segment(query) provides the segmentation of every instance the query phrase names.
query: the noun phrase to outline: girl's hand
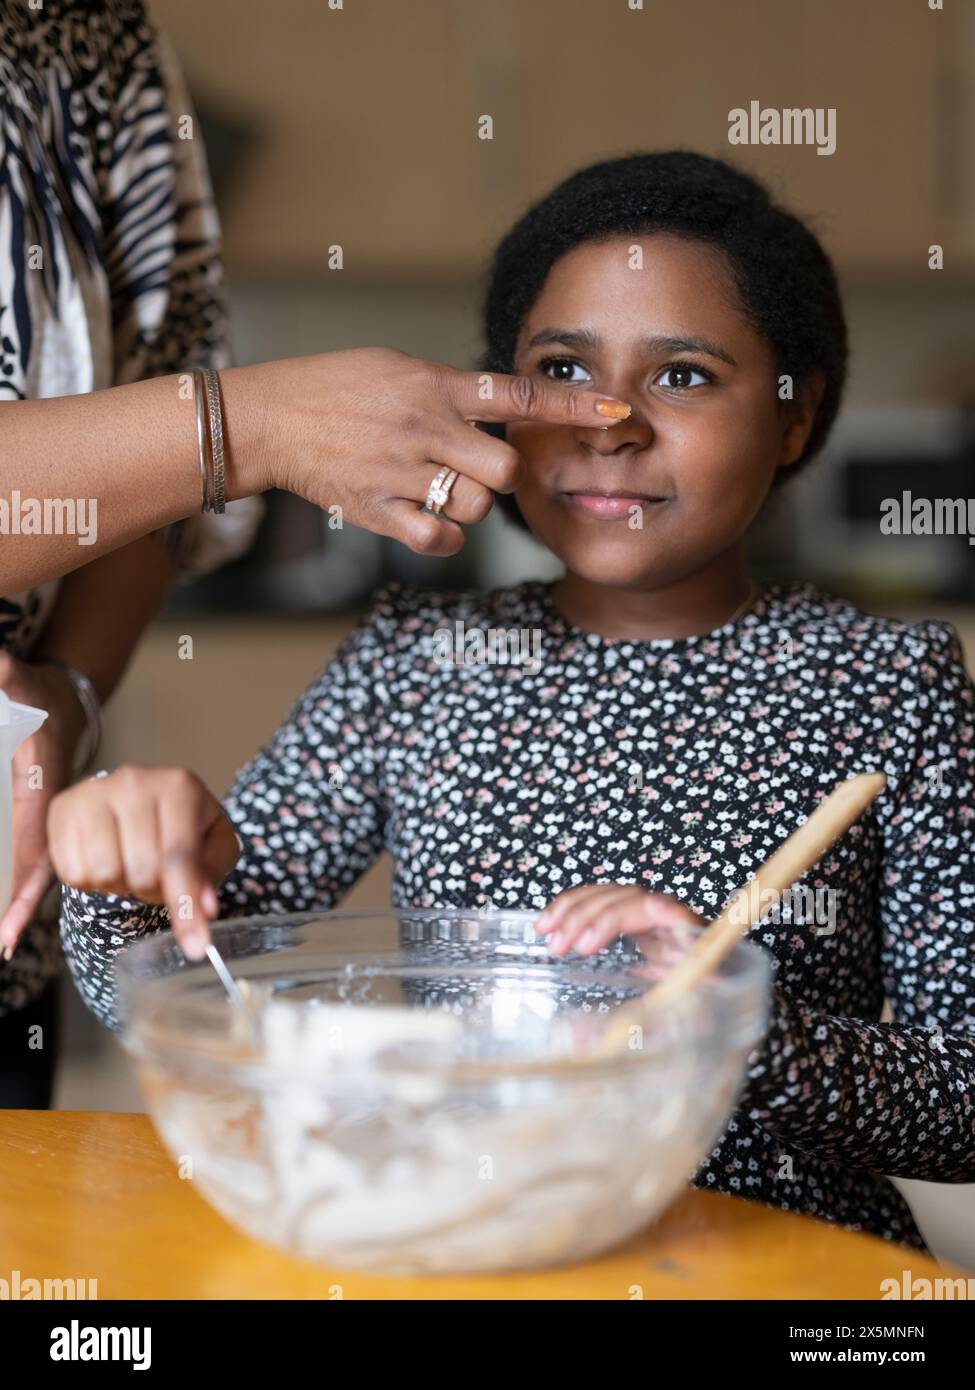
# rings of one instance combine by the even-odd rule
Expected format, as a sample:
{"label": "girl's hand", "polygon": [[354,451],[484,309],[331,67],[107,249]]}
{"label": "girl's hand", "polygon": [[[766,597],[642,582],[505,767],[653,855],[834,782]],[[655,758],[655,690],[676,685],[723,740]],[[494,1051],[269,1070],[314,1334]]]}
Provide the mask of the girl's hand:
{"label": "girl's hand", "polygon": [[220,804],[194,774],[184,769],[127,765],[108,776],[89,779],[58,795],[52,803],[48,819],[48,837],[51,859],[61,882],[86,891],[136,896],[146,903],[166,904],[176,938],[189,959],[201,959],[209,942],[208,923],[218,914],[217,888],[239,858],[240,844],[230,821]]}
{"label": "girl's hand", "polygon": [[574,949],[579,955],[591,955],[603,949],[620,934],[635,936],[661,929],[701,928],[708,924],[672,895],[648,892],[638,887],[611,884],[582,886],[562,893],[539,915],[535,928],[547,938],[552,955],[562,956]]}

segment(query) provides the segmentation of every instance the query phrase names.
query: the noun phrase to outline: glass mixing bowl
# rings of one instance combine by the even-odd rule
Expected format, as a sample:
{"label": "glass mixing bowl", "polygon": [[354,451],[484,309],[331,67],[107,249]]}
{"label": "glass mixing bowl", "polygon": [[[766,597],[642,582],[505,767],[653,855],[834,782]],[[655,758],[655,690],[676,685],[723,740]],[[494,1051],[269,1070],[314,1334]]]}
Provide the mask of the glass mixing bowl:
{"label": "glass mixing bowl", "polygon": [[606,1058],[590,1052],[615,1009],[645,992],[688,941],[655,933],[640,950],[625,939],[596,957],[554,958],[534,929],[535,914],[396,910],[377,913],[319,913],[231,920],[214,928],[214,941],[250,997],[246,1010],[230,1003],[209,963],[188,964],[168,932],[131,946],[119,965],[124,1042],[136,1060],[154,1120],[170,1150],[216,1209],[247,1233],[323,1264],[402,1274],[515,1269],[589,1258],[622,1240],[654,1218],[685,1183],[725,1126],[742,1083],[747,1054],[764,1033],[769,971],[766,955],[748,943],[736,946],[715,975],[632,1031],[626,1052]]}

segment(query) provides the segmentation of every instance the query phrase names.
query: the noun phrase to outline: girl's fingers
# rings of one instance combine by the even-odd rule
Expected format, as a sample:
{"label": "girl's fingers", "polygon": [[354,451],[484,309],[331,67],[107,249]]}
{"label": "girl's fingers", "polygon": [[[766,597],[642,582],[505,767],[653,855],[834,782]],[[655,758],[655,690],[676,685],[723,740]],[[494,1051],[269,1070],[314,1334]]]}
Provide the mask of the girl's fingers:
{"label": "girl's fingers", "polygon": [[239,856],[239,842],[221,806],[192,774],[182,769],[128,767],[103,779],[81,784],[53,799],[46,826],[52,862],[61,881],[86,890],[135,895],[146,901],[166,904],[174,933],[188,956],[199,959],[209,943],[208,925],[219,909],[214,884],[222,881]]}
{"label": "girl's fingers", "polygon": [[705,925],[695,913],[671,895],[651,893],[634,886],[608,885],[590,885],[561,895],[545,912],[536,927],[547,936],[553,955],[562,956],[574,948],[578,954],[589,955],[602,950],[620,934],[635,936],[661,929]]}
{"label": "girl's fingers", "polygon": [[188,958],[194,960],[202,959],[210,942],[208,903],[212,903],[213,884],[208,882],[202,868],[202,836],[209,796],[191,774],[178,770],[168,774],[158,800],[159,834],[162,894],[169,913],[173,932]]}
{"label": "girl's fingers", "polygon": [[605,891],[607,885],[586,885],[565,891],[553,900],[543,911],[536,920],[536,929],[540,934],[545,935],[557,930],[563,919],[576,903],[596,893]]}
{"label": "girl's fingers", "polygon": [[628,903],[622,902],[608,905],[587,922],[575,938],[574,948],[578,954],[587,955],[598,953],[621,935],[628,933],[631,913]]}
{"label": "girl's fingers", "polygon": [[90,798],[86,806],[81,847],[81,879],[79,887],[99,892],[117,892],[124,881],[123,865],[118,822],[108,801],[99,797]]}
{"label": "girl's fingers", "polygon": [[49,854],[57,878],[66,885],[78,887],[82,886],[84,867],[83,843],[80,826],[74,810],[73,793],[68,792],[55,797],[48,811],[47,833]]}
{"label": "girl's fingers", "polygon": [[[220,885],[236,864],[240,855],[240,843],[231,823],[222,808],[214,807],[219,812],[205,831],[201,854],[201,868],[209,884]],[[216,894],[212,893],[213,906],[210,916],[216,915]]]}
{"label": "girl's fingers", "polygon": [[147,902],[159,901],[161,885],[158,814],[155,800],[143,794],[139,795],[134,787],[131,794],[124,794],[118,806],[117,817],[125,880],[130,891]]}
{"label": "girl's fingers", "polygon": [[618,885],[602,885],[590,894],[575,900],[562,915],[555,932],[549,936],[549,945],[554,955],[564,955],[575,946],[583,935],[595,926],[598,919],[620,902],[624,895],[628,897],[641,890],[622,888]]}
{"label": "girl's fingers", "polygon": [[601,950],[620,935],[637,936],[658,933],[663,946],[662,956],[679,958],[684,947],[672,938],[673,929],[704,925],[698,916],[671,896],[635,890],[631,893],[622,894],[607,905],[597,904],[592,917],[575,940],[575,948],[578,953],[586,955]]}
{"label": "girl's fingers", "polygon": [[688,925],[698,927],[706,925],[703,919],[672,895],[657,893],[643,893],[643,900],[634,916],[633,924],[625,929],[628,935],[661,927],[676,927]]}
{"label": "girl's fingers", "polygon": [[188,959],[199,960],[203,958],[210,943],[209,922],[211,914],[207,907],[213,903],[213,887],[207,883],[200,871],[193,854],[185,845],[168,849],[164,855],[162,867],[162,894],[168,911],[173,932]]}

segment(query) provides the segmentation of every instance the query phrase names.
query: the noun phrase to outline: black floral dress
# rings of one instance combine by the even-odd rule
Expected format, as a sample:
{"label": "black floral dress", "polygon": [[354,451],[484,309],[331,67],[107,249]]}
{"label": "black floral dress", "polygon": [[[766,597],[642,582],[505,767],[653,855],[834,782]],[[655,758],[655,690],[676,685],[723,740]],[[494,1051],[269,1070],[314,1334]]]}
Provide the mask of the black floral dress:
{"label": "black floral dress", "polygon": [[[240,861],[221,889],[222,915],[307,910],[334,906],[385,847],[393,855],[395,905],[540,908],[575,884],[626,883],[674,894],[708,918],[840,780],[864,771],[885,771],[889,787],[803,881],[812,891],[832,890],[837,909],[830,929],[781,914],[750,931],[773,958],[775,972],[769,1032],[750,1060],[746,1089],[725,1133],[696,1175],[696,1183],[921,1246],[909,1208],[886,1176],[970,1183],[975,1177],[975,698],[954,629],[937,621],[915,625],[875,617],[808,585],[768,586],[750,613],[710,634],[675,640],[609,641],[573,628],[559,614],[547,584],[530,583],[477,598],[388,588],[269,743],[241,772],[225,804],[244,844]],[[78,988],[103,1021],[116,1023],[112,962],[129,939],[167,926],[165,911],[132,901],[67,891],[63,901],[62,942]],[[537,637],[538,662],[450,664],[443,639],[459,622],[464,632],[515,631]],[[894,1020],[879,1022],[887,998]]]}

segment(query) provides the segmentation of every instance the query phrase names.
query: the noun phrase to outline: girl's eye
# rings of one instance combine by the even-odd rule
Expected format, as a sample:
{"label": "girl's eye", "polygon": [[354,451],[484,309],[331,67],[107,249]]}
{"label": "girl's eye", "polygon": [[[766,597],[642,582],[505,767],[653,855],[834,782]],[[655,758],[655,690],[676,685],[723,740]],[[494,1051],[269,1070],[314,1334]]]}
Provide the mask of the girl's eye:
{"label": "girl's eye", "polygon": [[675,363],[666,368],[657,379],[657,383],[669,390],[684,391],[708,384],[712,378],[705,372],[686,363]]}
{"label": "girl's eye", "polygon": [[540,370],[550,379],[563,384],[575,384],[590,380],[589,375],[580,363],[571,359],[561,358],[551,358],[540,362]]}

